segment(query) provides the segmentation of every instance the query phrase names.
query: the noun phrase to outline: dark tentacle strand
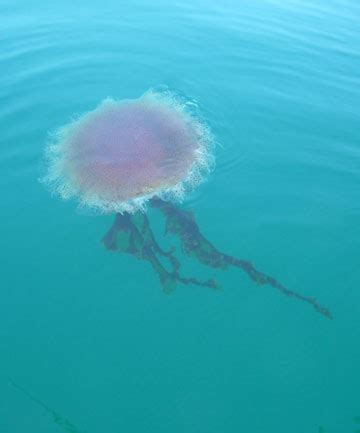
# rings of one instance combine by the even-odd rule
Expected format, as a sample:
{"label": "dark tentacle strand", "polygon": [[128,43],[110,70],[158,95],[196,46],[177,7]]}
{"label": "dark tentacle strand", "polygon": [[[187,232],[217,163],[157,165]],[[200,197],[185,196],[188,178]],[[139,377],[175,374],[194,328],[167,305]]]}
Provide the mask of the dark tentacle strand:
{"label": "dark tentacle strand", "polygon": [[10,384],[19,391],[21,392],[37,405],[43,408],[46,412],[50,414],[55,424],[64,431],[68,433],[82,433],[79,428],[76,427],[73,423],[63,416],[51,408],[46,404],[42,401],[35,397],[31,394],[25,389],[21,386],[14,382],[15,381],[10,380]]}
{"label": "dark tentacle strand", "polygon": [[247,261],[238,259],[227,255],[223,255],[226,262],[230,265],[243,269],[249,276],[253,281],[260,285],[264,285],[267,284],[275,288],[285,295],[291,297],[295,298],[299,300],[307,303],[313,306],[317,312],[318,312],[329,319],[333,319],[331,313],[327,308],[323,307],[317,302],[315,298],[309,297],[304,296],[293,291],[289,289],[284,286],[274,278],[263,273],[255,269],[251,263]]}
{"label": "dark tentacle strand", "polygon": [[333,317],[328,309],[323,307],[313,298],[304,296],[293,291],[285,287],[274,278],[259,271],[249,262],[221,253],[202,235],[194,218],[190,212],[182,210],[170,203],[157,198],[151,201],[152,206],[159,209],[164,215],[166,219],[166,232],[173,234],[179,237],[182,243],[182,247],[185,254],[198,260],[205,265],[212,267],[225,269],[229,266],[238,267],[245,271],[252,280],[258,284],[262,285],[266,284],[275,288],[285,295],[307,303],[313,306],[317,312],[330,319]]}
{"label": "dark tentacle strand", "polygon": [[[146,215],[139,213],[135,215],[126,214],[117,214],[114,222],[112,226],[102,239],[103,243],[108,250],[122,252],[130,254],[141,260],[148,261],[158,275],[163,289],[167,293],[171,292],[175,287],[177,283],[190,284],[213,288],[219,288],[214,280],[202,281],[195,278],[188,278],[182,277],[179,273],[180,263],[173,253],[173,251],[166,251],[162,249],[156,241],[147,219]],[[159,256],[164,257],[168,260],[172,271],[168,271],[159,260]]]}

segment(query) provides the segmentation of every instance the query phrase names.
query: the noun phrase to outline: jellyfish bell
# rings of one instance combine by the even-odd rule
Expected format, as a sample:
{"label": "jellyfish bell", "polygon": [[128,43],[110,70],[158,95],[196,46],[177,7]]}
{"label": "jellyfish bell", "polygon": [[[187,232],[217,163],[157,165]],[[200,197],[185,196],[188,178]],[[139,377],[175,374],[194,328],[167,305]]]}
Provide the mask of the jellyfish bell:
{"label": "jellyfish bell", "polygon": [[199,184],[213,163],[211,135],[206,125],[191,113],[186,103],[169,93],[157,93],[150,90],[138,99],[121,101],[106,99],[97,108],[58,130],[47,149],[47,174],[44,179],[45,183],[56,193],[65,199],[77,197],[82,206],[98,210],[103,213],[122,212],[134,213],[138,210],[143,210],[147,201],[156,196],[168,200],[181,200],[186,192]]}

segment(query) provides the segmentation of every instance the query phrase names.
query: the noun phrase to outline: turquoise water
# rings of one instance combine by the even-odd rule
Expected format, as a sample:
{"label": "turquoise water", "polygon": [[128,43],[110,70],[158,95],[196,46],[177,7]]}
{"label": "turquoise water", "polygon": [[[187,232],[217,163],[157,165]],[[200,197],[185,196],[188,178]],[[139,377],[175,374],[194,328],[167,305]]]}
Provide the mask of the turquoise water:
{"label": "turquoise water", "polygon": [[[287,433],[348,433],[360,427],[353,418],[360,415],[359,283],[360,151],[360,4],[355,0],[254,0],[134,1],[50,2],[5,0],[0,3],[0,119],[2,299],[0,305],[0,433],[88,432]],[[315,298],[333,312],[334,320],[327,320],[305,304],[283,296],[269,286],[257,286],[240,270],[219,272],[184,258],[185,273],[205,278],[216,277],[224,287],[222,292],[191,286],[178,287],[170,296],[162,293],[158,278],[147,263],[106,251],[99,241],[112,222],[112,216],[93,216],[77,211],[75,203],[53,199],[39,182],[43,153],[49,132],[69,121],[72,116],[94,108],[104,97],[137,98],[149,88],[164,85],[196,102],[217,139],[215,172],[182,206],[193,211],[204,235],[222,251],[248,260],[292,289]],[[163,218],[153,209],[148,214],[158,239],[164,246],[178,245],[175,238],[163,238]]]}

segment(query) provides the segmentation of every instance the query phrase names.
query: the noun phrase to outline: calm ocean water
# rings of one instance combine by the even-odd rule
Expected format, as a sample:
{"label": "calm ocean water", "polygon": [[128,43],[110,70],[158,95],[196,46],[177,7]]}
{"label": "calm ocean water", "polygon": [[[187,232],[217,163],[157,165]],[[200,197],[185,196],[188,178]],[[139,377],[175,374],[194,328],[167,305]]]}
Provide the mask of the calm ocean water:
{"label": "calm ocean water", "polygon": [[[129,1],[4,1],[0,1],[0,108],[1,220],[0,433],[101,432],[212,433],[348,433],[360,428],[355,417],[360,416],[360,317],[359,313],[360,195],[360,3],[355,0],[259,0]],[[327,320],[305,304],[286,297],[267,286],[257,286],[239,269],[221,273],[184,259],[185,273],[205,278],[216,277],[225,289],[220,292],[192,286],[179,287],[169,296],[162,293],[158,278],[146,262],[107,252],[99,241],[112,222],[112,216],[92,216],[77,211],[75,203],[53,199],[39,182],[43,154],[49,132],[69,121],[72,116],[94,108],[104,97],[137,98],[149,88],[164,85],[197,103],[217,139],[215,172],[182,206],[193,211],[204,235],[222,251],[248,260],[292,289],[315,298],[333,312],[334,320]],[[178,245],[175,239],[162,237],[163,219],[153,210],[148,214],[161,245]]]}

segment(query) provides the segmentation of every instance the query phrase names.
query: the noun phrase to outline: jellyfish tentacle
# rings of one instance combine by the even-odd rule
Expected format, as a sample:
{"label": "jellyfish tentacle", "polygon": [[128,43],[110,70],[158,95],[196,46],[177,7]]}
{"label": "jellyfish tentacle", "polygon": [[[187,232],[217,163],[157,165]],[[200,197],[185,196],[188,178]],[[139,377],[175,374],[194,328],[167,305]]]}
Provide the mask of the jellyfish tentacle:
{"label": "jellyfish tentacle", "polygon": [[51,408],[41,400],[31,394],[24,388],[10,379],[10,384],[16,389],[22,393],[32,401],[36,404],[44,409],[48,413],[52,416],[53,422],[58,425],[58,427],[65,431],[69,433],[82,433],[79,428],[78,428],[70,421],[66,418]]}
{"label": "jellyfish tentacle", "polygon": [[223,254],[225,261],[230,265],[243,269],[249,276],[253,281],[260,285],[269,285],[275,288],[288,297],[292,297],[309,304],[313,306],[317,312],[330,319],[332,319],[332,315],[330,311],[326,308],[322,306],[317,302],[315,298],[311,297],[307,297],[289,289],[284,286],[274,278],[263,273],[259,271],[249,262],[244,260],[238,259],[234,257]]}
{"label": "jellyfish tentacle", "polygon": [[149,261],[153,268],[156,273],[158,274],[162,288],[165,293],[170,293],[176,288],[177,280],[172,273],[168,272],[161,263],[154,252],[150,249],[145,248],[143,254],[143,258],[148,261]]}
{"label": "jellyfish tentacle", "polygon": [[168,271],[163,266],[156,256],[155,252],[159,252],[160,248],[154,241],[152,234],[146,231],[147,222],[145,219],[141,221],[136,221],[130,214],[126,213],[122,214],[118,213],[111,227],[102,239],[103,243],[108,250],[122,252],[130,254],[140,260],[144,260],[149,262],[159,277],[164,292],[168,293],[174,289],[176,285],[176,281]]}
{"label": "jellyfish tentacle", "polygon": [[111,227],[103,237],[101,241],[104,245],[106,249],[115,251],[119,248],[117,244],[117,235],[120,231],[125,232],[129,232],[130,234],[131,228],[130,219],[130,215],[125,213],[123,214],[117,213],[114,221]]}
{"label": "jellyfish tentacle", "polygon": [[175,248],[172,248],[168,251],[163,250],[160,246],[156,240],[154,235],[150,227],[148,218],[145,214],[141,214],[141,232],[150,248],[156,253],[168,259],[174,270],[178,270],[180,267],[180,263],[178,259],[174,256]]}
{"label": "jellyfish tentacle", "polygon": [[321,306],[314,298],[301,295],[285,287],[274,278],[259,271],[248,261],[236,258],[218,251],[202,234],[194,218],[190,212],[180,209],[171,203],[158,198],[151,199],[151,205],[161,211],[166,219],[166,232],[173,234],[179,237],[182,244],[183,252],[190,257],[193,257],[205,265],[215,268],[225,269],[230,266],[241,268],[253,281],[260,285],[269,285],[275,288],[285,295],[307,303],[313,306],[317,312],[329,319],[332,318],[331,312],[326,308]]}
{"label": "jellyfish tentacle", "polygon": [[[165,251],[159,246],[151,229],[147,216],[142,213],[138,213],[130,217],[133,225],[142,237],[143,247],[141,253],[141,257],[146,260],[149,261],[155,271],[158,275],[164,292],[169,293],[175,289],[177,281],[175,270],[179,270],[180,264],[176,258],[169,252]],[[156,254],[167,258],[172,266],[173,270],[172,272],[168,272],[157,257]]]}
{"label": "jellyfish tentacle", "polygon": [[190,212],[180,209],[171,203],[157,198],[151,200],[151,205],[154,207],[159,209],[164,215],[166,219],[166,226],[165,233],[176,235],[181,239],[183,252],[190,257],[195,257],[202,263],[211,267],[225,269],[229,265],[222,254],[202,235],[195,220]]}
{"label": "jellyfish tentacle", "polygon": [[[196,285],[213,288],[214,289],[219,289],[220,287],[216,281],[212,279],[202,281],[196,278],[192,277],[189,278],[183,277],[179,274],[179,270],[181,266],[180,262],[173,254],[174,250],[169,251],[165,251],[159,246],[151,229],[148,218],[145,214],[141,214],[142,222],[142,228],[141,230],[148,243],[149,249],[152,252],[160,254],[168,259],[172,267],[172,272],[166,274],[172,277],[174,281],[177,281],[183,284],[187,285],[191,284]],[[154,259],[158,261],[154,253]]]}
{"label": "jellyfish tentacle", "polygon": [[[173,251],[165,251],[159,246],[151,229],[147,216],[139,213],[135,215],[125,214],[117,214],[111,227],[102,239],[103,244],[108,250],[122,252],[130,254],[141,260],[144,260],[149,262],[159,277],[162,288],[165,293],[169,293],[176,287],[177,283],[198,285],[213,288],[219,288],[218,284],[213,280],[202,281],[195,278],[186,278],[180,275],[179,272],[181,266],[179,260],[174,256]],[[171,271],[167,271],[157,256],[165,257],[169,262],[171,267]]]}
{"label": "jellyfish tentacle", "polygon": [[201,286],[211,288],[217,290],[221,290],[221,287],[216,280],[212,279],[206,280],[207,281],[202,281],[192,277],[190,278],[185,278],[178,275],[177,277],[178,281],[182,283],[182,284],[189,285],[189,284]]}

